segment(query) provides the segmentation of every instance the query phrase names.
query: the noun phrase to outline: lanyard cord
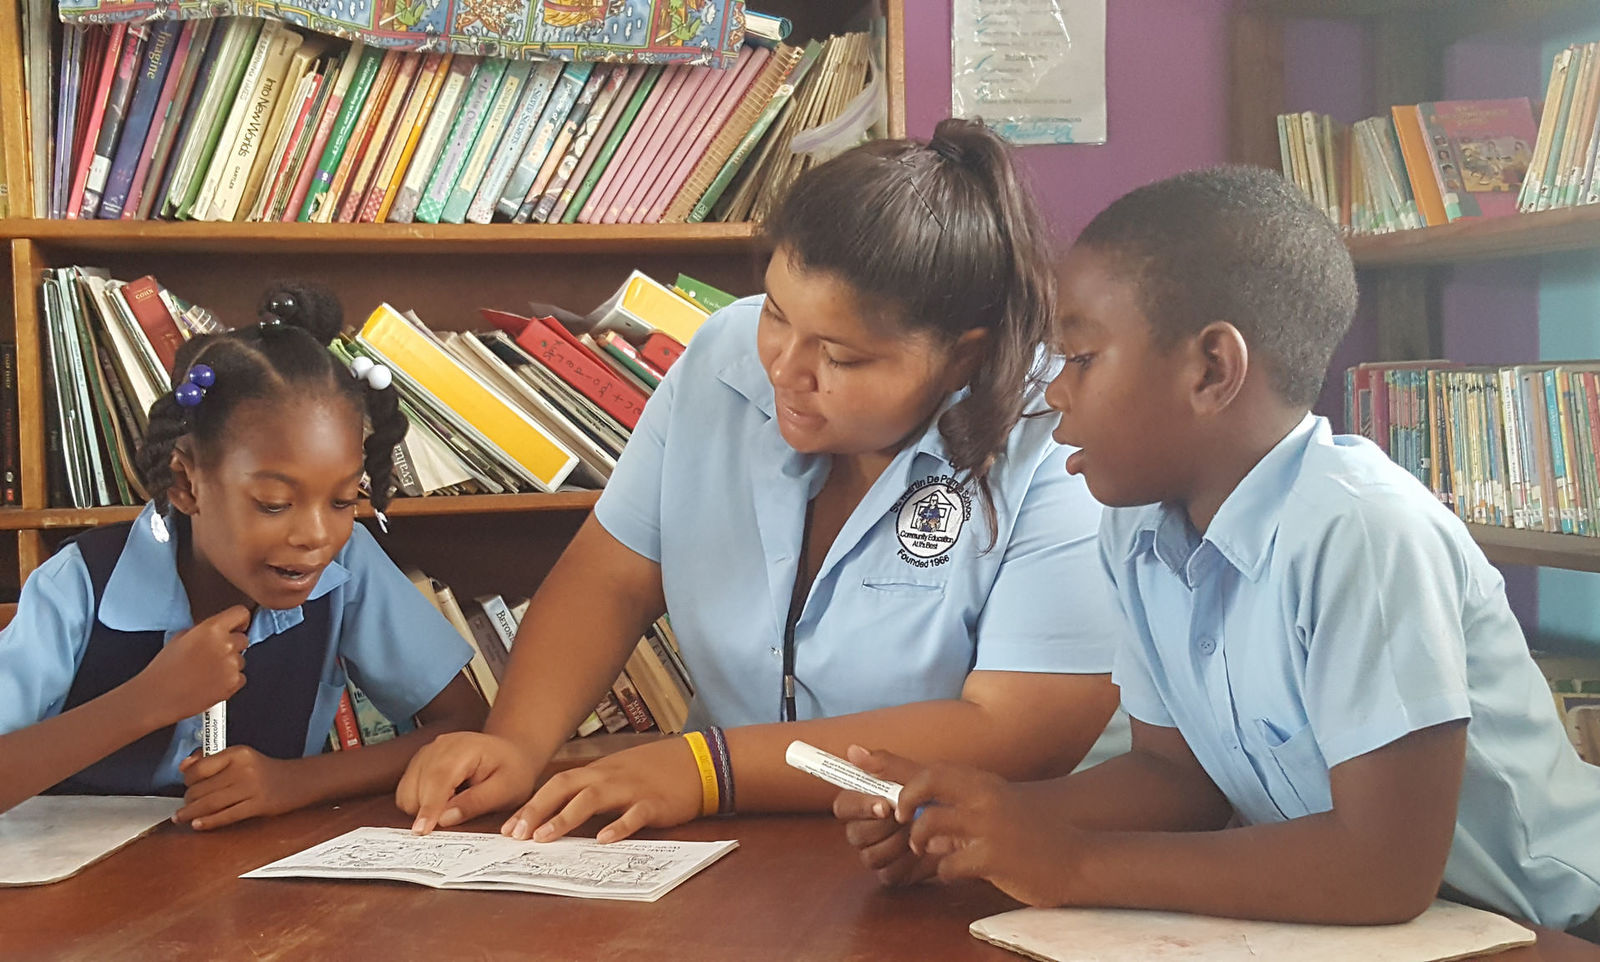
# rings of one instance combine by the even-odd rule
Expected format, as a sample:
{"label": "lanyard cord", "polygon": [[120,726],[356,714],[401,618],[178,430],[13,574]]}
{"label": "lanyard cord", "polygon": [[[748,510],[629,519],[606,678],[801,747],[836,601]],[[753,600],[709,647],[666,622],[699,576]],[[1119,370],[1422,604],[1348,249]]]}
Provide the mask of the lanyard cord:
{"label": "lanyard cord", "polygon": [[813,514],[812,503],[807,504],[794,588],[791,597],[791,603],[786,621],[783,642],[782,666],[783,672],[781,721],[796,721],[795,636],[796,626],[801,616],[810,585],[807,577],[808,571],[809,545]]}

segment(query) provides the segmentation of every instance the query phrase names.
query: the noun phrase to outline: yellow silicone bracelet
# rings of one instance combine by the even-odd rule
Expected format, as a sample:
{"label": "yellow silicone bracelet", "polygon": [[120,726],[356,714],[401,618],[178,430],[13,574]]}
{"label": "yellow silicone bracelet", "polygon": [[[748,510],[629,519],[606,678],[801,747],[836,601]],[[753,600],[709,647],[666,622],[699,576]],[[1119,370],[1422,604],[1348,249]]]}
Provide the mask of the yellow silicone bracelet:
{"label": "yellow silicone bracelet", "polygon": [[708,744],[702,732],[695,731],[683,734],[694,756],[699,772],[702,791],[702,817],[718,813],[720,802],[716,772]]}

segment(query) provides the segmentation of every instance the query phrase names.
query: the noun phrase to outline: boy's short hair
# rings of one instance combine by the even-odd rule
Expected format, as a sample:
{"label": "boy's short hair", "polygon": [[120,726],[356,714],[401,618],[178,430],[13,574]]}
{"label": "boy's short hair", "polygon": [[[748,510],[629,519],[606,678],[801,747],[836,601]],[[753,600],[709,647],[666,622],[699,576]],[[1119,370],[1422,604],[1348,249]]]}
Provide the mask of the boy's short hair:
{"label": "boy's short hair", "polygon": [[1276,391],[1288,402],[1309,407],[1318,396],[1333,351],[1349,327],[1358,299],[1353,263],[1334,223],[1280,174],[1256,167],[1225,166],[1181,174],[1134,190],[1111,204],[1084,229],[1076,242],[1108,255],[1137,289],[1137,297],[1158,344],[1170,345],[1218,320],[1234,324],[1264,366]]}

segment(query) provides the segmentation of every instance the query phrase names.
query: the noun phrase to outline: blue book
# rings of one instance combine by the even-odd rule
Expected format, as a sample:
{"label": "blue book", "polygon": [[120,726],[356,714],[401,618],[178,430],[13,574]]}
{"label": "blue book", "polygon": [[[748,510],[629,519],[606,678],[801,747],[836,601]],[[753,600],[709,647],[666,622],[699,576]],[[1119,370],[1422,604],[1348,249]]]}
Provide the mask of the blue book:
{"label": "blue book", "polygon": [[154,29],[146,46],[144,58],[97,216],[102,219],[119,219],[131,189],[134,174],[146,141],[159,96],[172,60],[172,54],[183,25],[181,20],[160,21]]}
{"label": "blue book", "polygon": [[[181,111],[182,123],[168,155],[168,161],[152,206],[153,216],[160,216],[166,207],[167,197],[182,154],[182,147],[193,133],[198,110],[189,109],[191,105],[196,105],[203,94],[217,65],[219,51],[226,31],[219,28],[212,31],[194,83],[191,89],[188,105],[174,105],[172,109]],[[191,48],[190,57],[196,52]]]}

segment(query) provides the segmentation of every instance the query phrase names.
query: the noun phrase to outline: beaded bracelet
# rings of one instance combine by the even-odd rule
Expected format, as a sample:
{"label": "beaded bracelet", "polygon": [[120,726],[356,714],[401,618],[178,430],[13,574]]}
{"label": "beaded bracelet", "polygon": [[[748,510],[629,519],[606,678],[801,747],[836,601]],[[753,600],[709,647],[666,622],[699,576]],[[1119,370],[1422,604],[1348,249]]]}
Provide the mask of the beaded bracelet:
{"label": "beaded bracelet", "polygon": [[706,733],[715,765],[719,792],[718,815],[732,815],[736,812],[733,774],[731,759],[725,734],[720,727],[708,726]]}
{"label": "beaded bracelet", "polygon": [[683,734],[690,747],[696,762],[701,783],[702,793],[701,816],[716,814],[719,810],[719,780],[715,764],[704,733],[696,731]]}

